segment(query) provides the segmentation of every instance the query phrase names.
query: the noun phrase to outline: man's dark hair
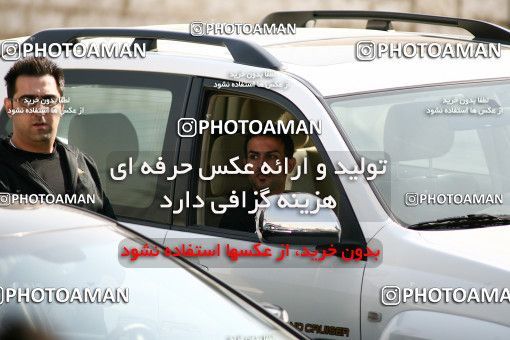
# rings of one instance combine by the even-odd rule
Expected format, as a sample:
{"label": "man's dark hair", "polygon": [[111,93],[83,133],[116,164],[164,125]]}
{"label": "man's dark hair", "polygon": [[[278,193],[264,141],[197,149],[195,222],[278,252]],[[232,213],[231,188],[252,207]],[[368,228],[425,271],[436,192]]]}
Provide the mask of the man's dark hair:
{"label": "man's dark hair", "polygon": [[7,94],[8,98],[14,98],[16,81],[19,76],[34,76],[38,77],[48,75],[53,76],[57,84],[58,90],[61,96],[63,94],[64,80],[64,74],[62,69],[58,67],[55,63],[44,57],[29,57],[18,61],[11,67],[4,79],[5,79],[7,88]]}
{"label": "man's dark hair", "polygon": [[247,149],[249,141],[253,138],[258,137],[269,137],[274,138],[279,140],[283,143],[284,147],[284,149],[285,157],[290,158],[292,158],[295,151],[294,141],[293,140],[290,135],[284,134],[280,134],[266,133],[264,134],[250,134],[246,137],[244,145],[244,150],[245,158],[249,157],[248,156],[247,154],[248,150]]}

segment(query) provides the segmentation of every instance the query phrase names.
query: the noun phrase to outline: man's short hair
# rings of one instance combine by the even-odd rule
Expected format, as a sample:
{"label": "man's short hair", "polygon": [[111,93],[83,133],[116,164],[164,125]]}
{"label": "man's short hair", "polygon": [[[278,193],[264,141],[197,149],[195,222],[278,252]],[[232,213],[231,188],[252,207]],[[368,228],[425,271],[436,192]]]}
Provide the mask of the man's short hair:
{"label": "man's short hair", "polygon": [[249,157],[248,156],[247,154],[248,152],[247,147],[248,149],[248,144],[251,139],[257,137],[269,137],[274,138],[279,140],[283,143],[284,147],[284,149],[285,157],[290,158],[292,158],[295,151],[294,141],[293,140],[290,135],[286,134],[280,134],[267,133],[263,134],[250,134],[246,137],[244,145],[244,150],[245,158]]}
{"label": "man's short hair", "polygon": [[55,63],[44,57],[29,57],[18,61],[11,67],[4,79],[5,79],[7,88],[7,94],[8,98],[14,98],[16,81],[19,76],[34,76],[38,77],[48,75],[54,76],[60,95],[63,95],[64,79],[64,74],[62,69],[58,67]]}

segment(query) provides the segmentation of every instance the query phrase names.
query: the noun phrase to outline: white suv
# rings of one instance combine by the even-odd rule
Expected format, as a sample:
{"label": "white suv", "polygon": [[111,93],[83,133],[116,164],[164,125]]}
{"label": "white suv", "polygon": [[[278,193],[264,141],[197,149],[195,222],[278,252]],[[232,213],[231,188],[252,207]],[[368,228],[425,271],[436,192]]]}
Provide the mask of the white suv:
{"label": "white suv", "polygon": [[[304,254],[303,244],[329,258],[320,262],[293,255],[278,263],[246,256],[227,266],[208,256],[197,259],[212,273],[257,301],[269,301],[286,309],[294,326],[312,337],[347,339],[454,339],[510,339],[510,218],[510,69],[510,30],[480,21],[399,13],[334,11],[272,13],[262,21],[267,25],[297,24],[295,35],[192,36],[187,25],[129,28],[63,29],[42,31],[27,39],[24,44],[128,41],[148,49],[144,58],[110,59],[57,58],[56,62],[65,70],[67,95],[73,108],[84,107],[82,115],[63,115],[58,136],[95,158],[106,191],[120,220],[137,231],[170,244],[185,237],[191,243],[210,242],[248,250],[260,242],[274,254]],[[324,205],[320,215],[292,214],[285,210],[258,208],[256,233],[218,227],[221,217],[209,207],[230,204],[232,191],[250,190],[246,177],[219,175],[210,180],[201,179],[198,167],[211,174],[212,166],[229,165],[232,158],[243,155],[244,136],[211,129],[195,130],[222,121],[320,122],[319,132],[294,135],[296,164],[312,169],[306,174],[289,174],[286,190],[302,193],[292,199],[334,198],[336,206]],[[391,24],[394,20],[452,26],[470,31],[472,37],[395,31]],[[310,20],[341,19],[367,19],[367,29],[323,28],[309,27]],[[199,195],[204,204],[180,210],[167,202],[185,202]],[[133,171],[120,182],[112,178],[120,162],[127,166]],[[161,156],[166,170],[139,172],[145,161],[153,167]],[[0,134],[8,135],[11,127],[5,114],[0,115]],[[5,74],[13,62],[1,62],[0,74]],[[290,197],[289,193],[270,198],[272,203]],[[379,251],[377,260],[369,250]],[[362,249],[354,260],[353,250]]]}

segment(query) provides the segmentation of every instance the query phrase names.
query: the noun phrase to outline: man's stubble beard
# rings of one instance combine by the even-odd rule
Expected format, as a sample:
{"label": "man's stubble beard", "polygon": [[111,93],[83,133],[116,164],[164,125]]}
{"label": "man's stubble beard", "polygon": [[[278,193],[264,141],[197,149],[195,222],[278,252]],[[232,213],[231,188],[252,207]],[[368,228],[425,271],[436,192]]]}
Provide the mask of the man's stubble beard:
{"label": "man's stubble beard", "polygon": [[277,188],[282,186],[273,178],[272,181],[268,181],[267,184],[262,187],[258,186],[256,180],[255,180],[250,177],[249,179],[252,189],[259,192],[264,189],[268,188],[269,190],[269,194],[279,194],[283,192],[284,190]]}
{"label": "man's stubble beard", "polygon": [[50,127],[50,130],[47,132],[36,135],[31,135],[29,136],[32,141],[36,143],[47,142],[51,142],[51,141],[53,137],[53,128]]}

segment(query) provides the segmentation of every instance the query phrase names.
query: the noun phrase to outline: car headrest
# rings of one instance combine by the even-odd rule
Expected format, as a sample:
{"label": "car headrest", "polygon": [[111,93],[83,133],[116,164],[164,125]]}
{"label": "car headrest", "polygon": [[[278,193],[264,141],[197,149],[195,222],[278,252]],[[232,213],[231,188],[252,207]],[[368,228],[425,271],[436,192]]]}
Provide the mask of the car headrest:
{"label": "car headrest", "polygon": [[[298,121],[293,115],[276,105],[268,102],[248,99],[242,103],[239,120],[257,120],[264,122],[270,120],[274,122],[280,120],[286,123],[293,119],[297,123]],[[302,147],[308,140],[308,136],[304,134],[294,134],[296,135],[291,135],[296,149]]]}
{"label": "car headrest", "polygon": [[136,161],[139,145],[136,131],[134,127],[127,117],[120,113],[99,114],[95,113],[84,115],[77,115],[73,117],[70,123],[68,136],[69,144],[77,147],[83,152],[93,157],[99,169],[105,169],[125,161],[127,155],[133,157],[133,161]]}
{"label": "car headrest", "polygon": [[242,103],[246,99],[238,96],[228,95],[213,95],[210,100],[208,107],[207,118],[211,120],[235,120],[239,119]]}
{"label": "car headrest", "polygon": [[437,103],[425,102],[411,102],[413,103],[400,104],[394,105],[390,108],[386,118],[384,130],[384,152],[387,153],[392,161],[399,161],[425,159],[435,158],[443,155],[449,151],[452,146],[454,137],[454,130],[450,129],[448,121],[445,117],[432,117],[425,112],[427,108],[437,106]]}
{"label": "car headrest", "polygon": [[252,120],[256,119],[261,121],[274,120],[278,119],[284,111],[282,108],[272,103],[258,100],[247,99],[242,103],[239,119],[244,120]]}
{"label": "car headrest", "polygon": [[[242,169],[243,165],[243,161],[245,157],[243,148],[244,146],[245,137],[239,133],[234,135],[224,135],[219,137],[213,142],[210,160],[210,166],[230,164],[229,160],[234,157],[239,156],[237,163]],[[234,189],[238,192],[244,190],[250,190],[251,186],[246,175],[216,175],[211,181],[210,185],[211,189],[211,194],[214,196],[221,196],[230,195]],[[227,167],[232,170],[231,166]]]}

